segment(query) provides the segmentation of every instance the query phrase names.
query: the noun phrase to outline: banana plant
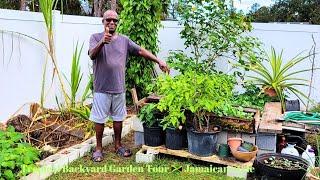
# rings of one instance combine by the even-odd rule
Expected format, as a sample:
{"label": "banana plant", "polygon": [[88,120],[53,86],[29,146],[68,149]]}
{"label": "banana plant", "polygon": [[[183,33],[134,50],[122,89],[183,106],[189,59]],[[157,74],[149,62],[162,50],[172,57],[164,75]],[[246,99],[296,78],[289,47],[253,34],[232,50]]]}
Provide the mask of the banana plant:
{"label": "banana plant", "polygon": [[285,110],[285,92],[292,93],[295,95],[305,104],[303,98],[311,102],[314,102],[296,87],[304,86],[308,87],[310,85],[308,80],[296,76],[302,73],[310,71],[312,69],[310,68],[294,70],[293,69],[297,64],[302,63],[305,59],[309,57],[310,55],[305,56],[301,56],[302,52],[296,55],[296,56],[284,63],[283,54],[283,49],[280,54],[277,54],[274,48],[272,46],[270,56],[265,52],[267,59],[261,62],[257,62],[254,64],[249,66],[249,70],[255,73],[256,76],[247,76],[257,85],[261,85],[265,89],[274,89],[281,103],[283,110]]}

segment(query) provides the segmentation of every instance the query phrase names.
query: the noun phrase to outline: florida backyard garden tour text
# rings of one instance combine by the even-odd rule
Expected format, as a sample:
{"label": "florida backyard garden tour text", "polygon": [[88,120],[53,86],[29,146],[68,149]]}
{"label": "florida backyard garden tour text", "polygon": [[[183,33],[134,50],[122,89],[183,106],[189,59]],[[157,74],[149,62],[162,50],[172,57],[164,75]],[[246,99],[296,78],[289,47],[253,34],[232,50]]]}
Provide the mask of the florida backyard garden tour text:
{"label": "florida backyard garden tour text", "polygon": [[[230,170],[235,171],[245,171],[247,172],[252,170],[250,169],[239,168],[231,167],[215,167],[211,165],[206,167],[199,167],[187,165],[188,166],[162,166],[146,165],[140,166],[130,165],[124,166],[112,165],[92,166],[88,166],[79,165],[75,166],[66,166],[58,168],[58,167],[54,168],[50,167],[44,167],[33,169],[33,172],[40,173],[56,172],[67,173],[162,173],[179,172],[202,173],[225,173]],[[22,171],[31,171],[23,166]]]}

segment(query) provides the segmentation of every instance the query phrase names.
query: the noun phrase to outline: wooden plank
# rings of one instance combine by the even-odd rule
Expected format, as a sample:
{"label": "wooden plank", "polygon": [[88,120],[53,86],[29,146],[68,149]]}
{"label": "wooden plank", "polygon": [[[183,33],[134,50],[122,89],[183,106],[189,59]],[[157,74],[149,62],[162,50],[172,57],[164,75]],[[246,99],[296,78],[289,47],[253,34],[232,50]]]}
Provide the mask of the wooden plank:
{"label": "wooden plank", "polygon": [[273,133],[278,133],[276,134],[282,133],[282,122],[277,122],[276,119],[281,116],[281,111],[282,113],[280,102],[270,102],[265,104],[264,110],[260,124],[258,130],[258,132]]}
{"label": "wooden plank", "polygon": [[248,162],[242,162],[235,160],[235,157],[223,158],[218,157],[220,156],[214,155],[207,157],[202,157],[194,155],[190,153],[186,150],[174,150],[168,149],[165,147],[164,146],[152,147],[144,145],[143,144],[142,149],[146,150],[150,148],[151,149],[160,153],[169,155],[198,160],[212,163],[241,168],[248,168],[252,167],[253,163],[255,158]]}

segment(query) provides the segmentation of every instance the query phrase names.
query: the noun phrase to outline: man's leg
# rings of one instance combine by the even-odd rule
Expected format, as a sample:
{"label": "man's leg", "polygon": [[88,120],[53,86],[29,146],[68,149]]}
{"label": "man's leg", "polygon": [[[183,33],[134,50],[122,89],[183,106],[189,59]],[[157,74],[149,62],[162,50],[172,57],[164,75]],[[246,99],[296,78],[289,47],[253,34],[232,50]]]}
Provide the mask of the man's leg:
{"label": "man's leg", "polygon": [[115,144],[114,142],[115,148],[115,150],[119,149],[121,146],[121,142],[122,126],[122,121],[113,121],[114,134],[115,140]]}
{"label": "man's leg", "polygon": [[131,155],[132,154],[130,150],[122,146],[121,141],[122,127],[123,121],[125,118],[127,114],[126,110],[125,93],[121,93],[123,94],[117,94],[113,95],[112,100],[111,109],[112,111],[111,116],[113,120],[114,136],[115,143],[114,141],[115,150],[117,153],[118,154],[124,157],[127,157]]}
{"label": "man's leg", "polygon": [[95,124],[96,138],[96,142],[97,142],[95,150],[97,151],[101,151],[102,153],[102,139],[104,128],[104,124],[96,123]]}
{"label": "man's leg", "polygon": [[97,142],[95,150],[93,153],[92,157],[94,161],[98,162],[102,161],[103,157],[102,148],[102,139],[104,128],[104,124],[109,113],[111,105],[111,95],[100,93],[94,93],[93,101],[93,105],[91,110],[90,117],[89,119],[95,123],[96,138],[96,142]]}

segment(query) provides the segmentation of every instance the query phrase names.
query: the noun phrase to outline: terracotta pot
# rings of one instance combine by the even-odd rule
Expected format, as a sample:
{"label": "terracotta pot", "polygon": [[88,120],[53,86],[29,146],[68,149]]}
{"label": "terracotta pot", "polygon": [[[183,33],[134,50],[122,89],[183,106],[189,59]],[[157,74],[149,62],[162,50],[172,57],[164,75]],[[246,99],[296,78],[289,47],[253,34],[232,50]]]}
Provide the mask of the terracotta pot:
{"label": "terracotta pot", "polygon": [[253,151],[249,152],[243,152],[236,150],[238,149],[232,149],[231,147],[231,152],[234,157],[238,160],[240,161],[247,162],[254,158],[256,155],[258,151],[258,147],[256,146],[254,146],[253,149]]}
{"label": "terracotta pot", "polygon": [[264,88],[264,93],[269,96],[272,97],[276,97],[277,95],[277,94],[274,88]]}
{"label": "terracotta pot", "polygon": [[228,138],[227,142],[231,150],[232,149],[236,149],[241,145],[242,141],[242,139],[240,138]]}

